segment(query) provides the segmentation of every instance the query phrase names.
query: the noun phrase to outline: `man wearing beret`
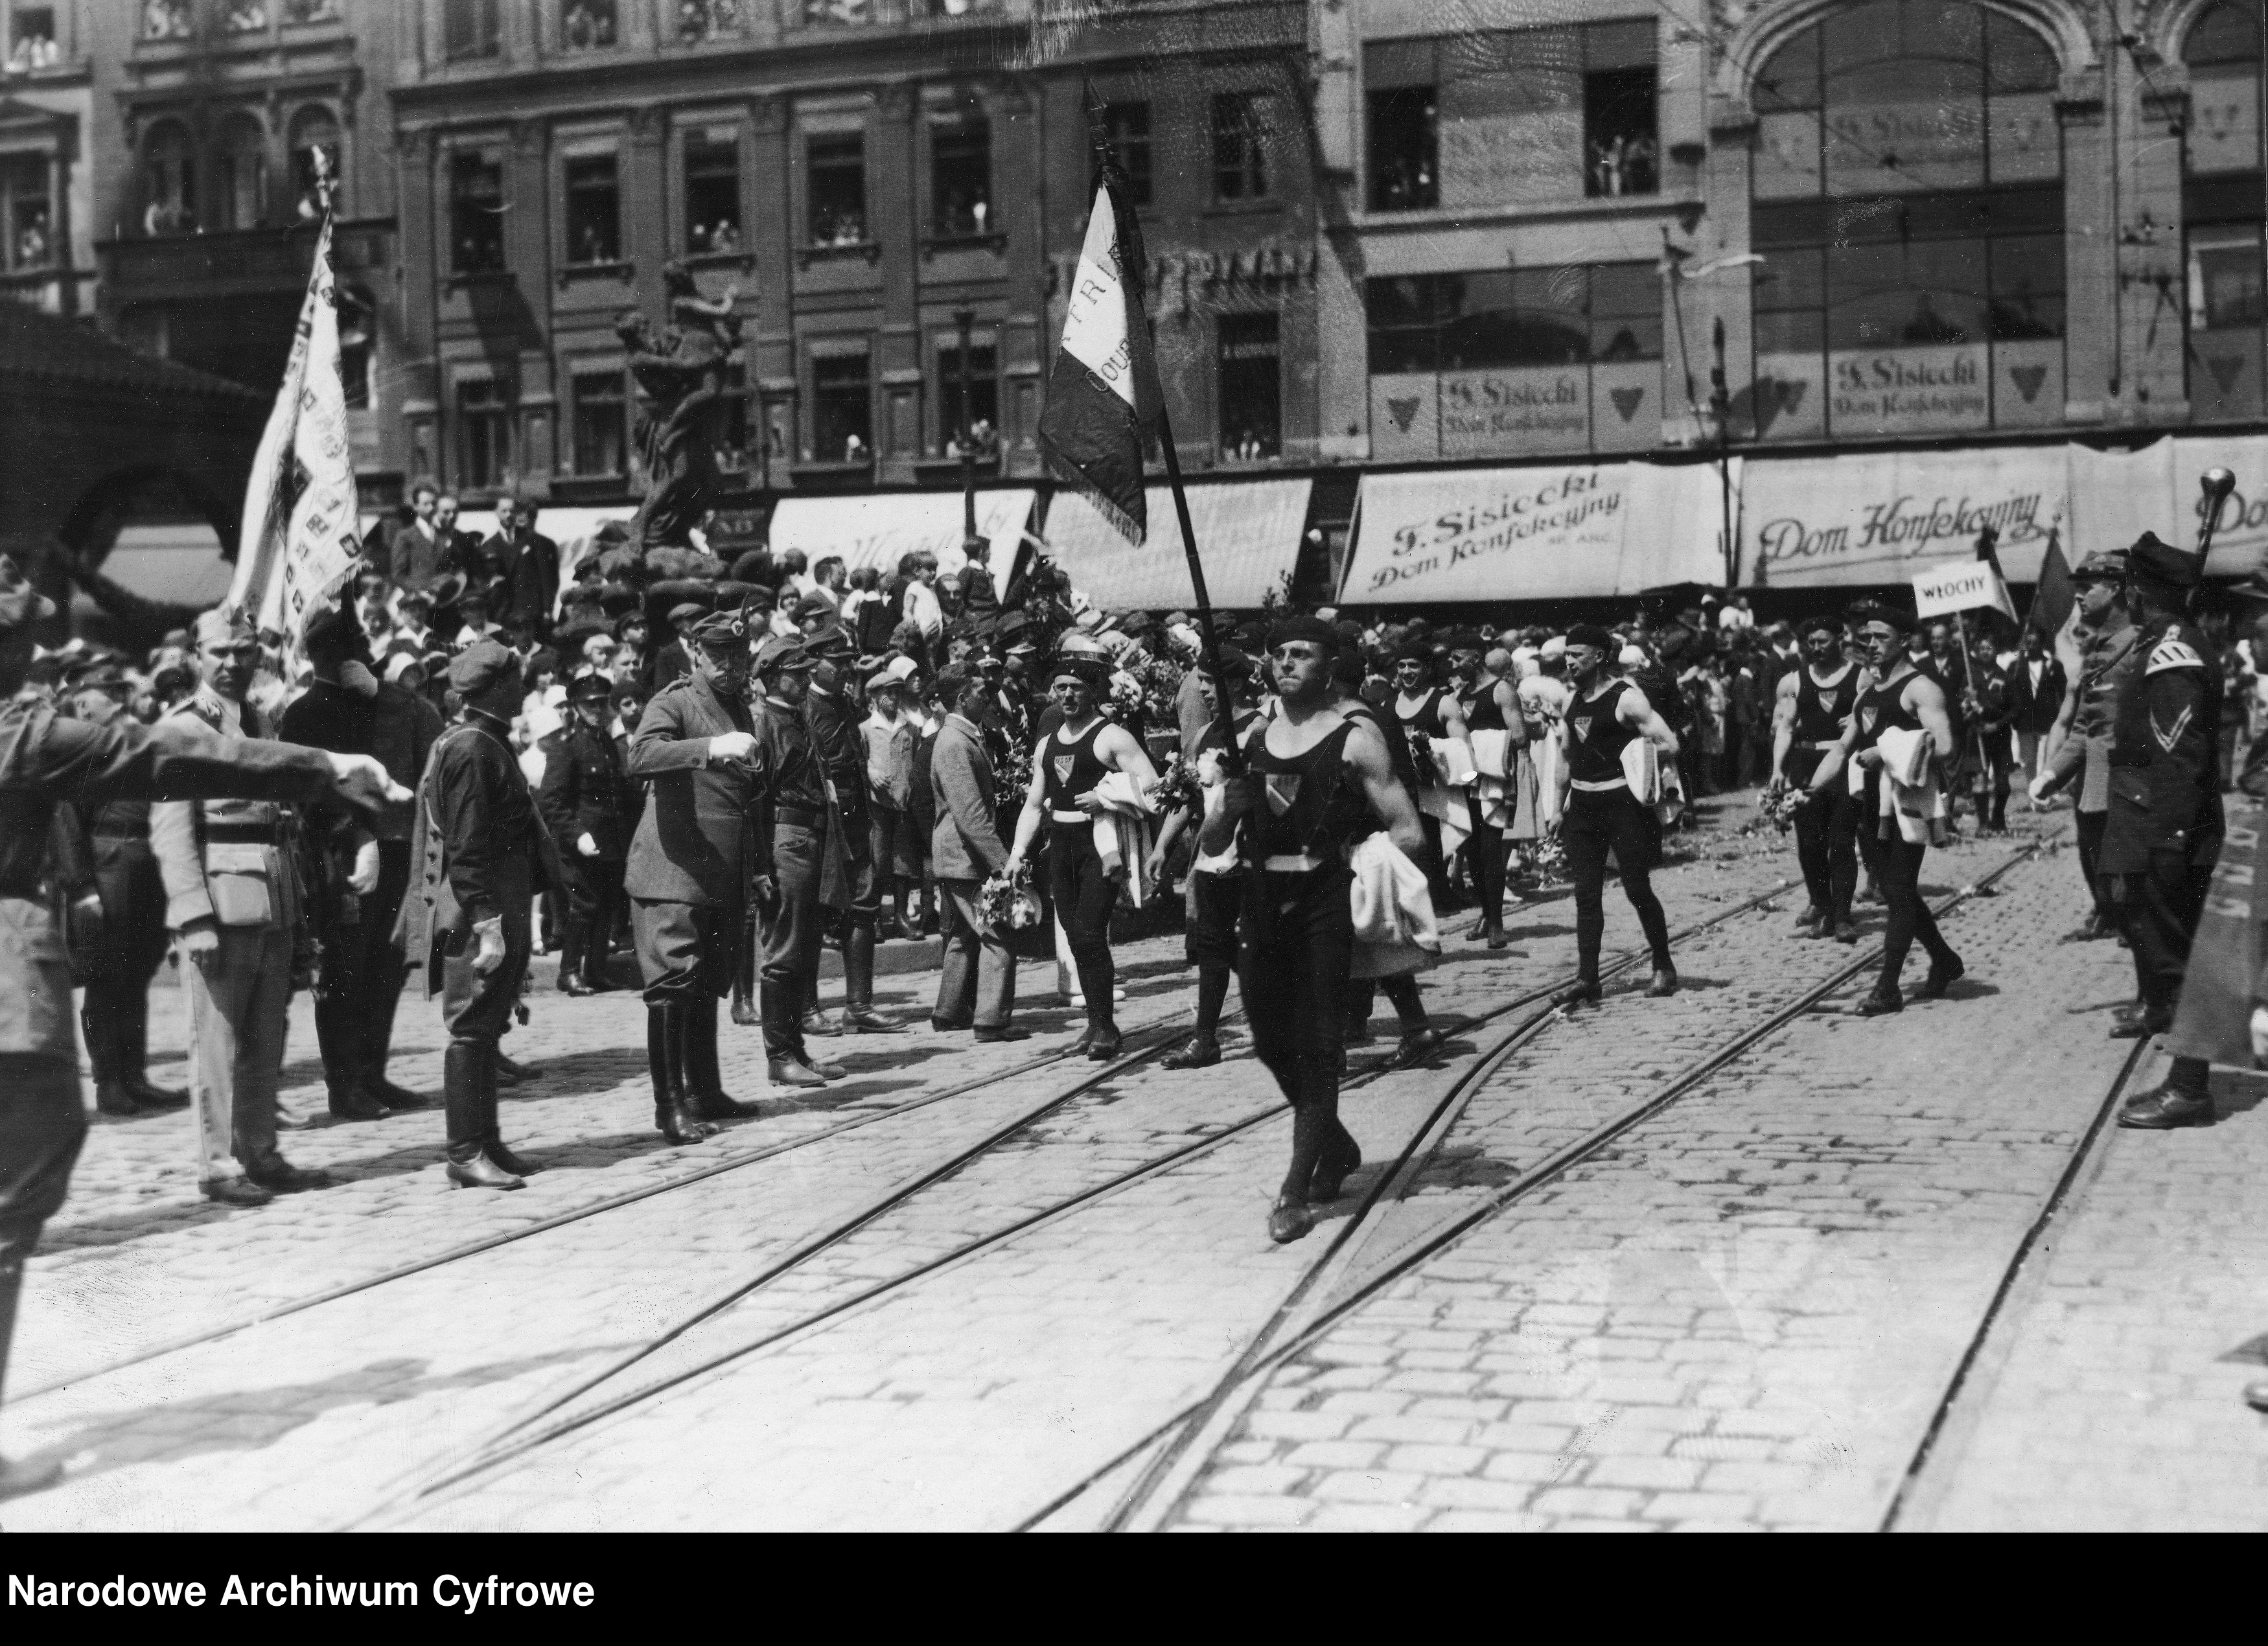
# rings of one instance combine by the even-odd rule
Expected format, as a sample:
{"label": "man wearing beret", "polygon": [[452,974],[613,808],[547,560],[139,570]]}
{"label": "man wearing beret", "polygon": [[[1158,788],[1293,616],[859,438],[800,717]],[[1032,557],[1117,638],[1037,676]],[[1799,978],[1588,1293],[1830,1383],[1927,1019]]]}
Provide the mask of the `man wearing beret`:
{"label": "man wearing beret", "polygon": [[[320,871],[311,886],[323,956],[314,1012],[331,1112],[342,1119],[375,1119],[391,1109],[423,1107],[427,1100],[387,1080],[393,1024],[404,978],[405,956],[395,941],[395,927],[409,880],[409,819],[407,816],[367,817],[344,808],[311,808],[305,817]],[[285,709],[277,729],[282,741],[377,758],[394,780],[408,787],[416,785],[443,726],[438,712],[418,693],[373,676],[365,641],[349,612],[334,608],[310,621],[303,642],[315,675],[306,691]]]}
{"label": "man wearing beret", "polygon": [[[273,1194],[322,1186],[328,1176],[292,1167],[276,1148],[277,1093],[284,1049],[295,941],[303,912],[290,856],[294,821],[284,807],[264,800],[164,801],[151,809],[151,840],[167,895],[167,921],[186,963],[181,969],[189,1006],[191,1090],[199,1122],[201,1185],[207,1197],[232,1206],[262,1205]],[[246,697],[260,657],[257,638],[248,621],[225,609],[203,613],[194,626],[199,685],[166,719],[192,720],[231,742],[268,738],[271,732]]]}
{"label": "man wearing beret", "polygon": [[522,675],[516,654],[492,639],[468,646],[448,667],[448,682],[464,705],[460,719],[435,742],[422,782],[411,865],[418,891],[405,903],[402,921],[405,947],[424,973],[429,999],[438,983],[449,1038],[444,1064],[448,1180],[458,1186],[514,1191],[534,1169],[502,1143],[497,1105],[498,1044],[519,1001],[531,949],[531,903],[540,884],[557,878],[549,845],[510,741],[511,722],[522,704]]}
{"label": "man wearing beret", "polygon": [[[2202,576],[2199,558],[2146,533],[2127,550],[2129,603],[2139,623],[2139,673],[2125,675],[2111,712],[2109,808],[2098,863],[2113,913],[2128,941],[2137,971],[2142,1008],[2115,1026],[2113,1035],[2146,1036],[2170,1028],[2196,928],[2224,836],[2218,747],[2223,681],[2212,645],[2186,615],[2190,594]],[[2210,1123],[2213,1117],[2205,1059],[2176,1054],[2164,1083],[2127,1099],[2118,1115],[2121,1126],[2157,1130]]]}
{"label": "man wearing beret", "polygon": [[[64,948],[39,885],[55,807],[70,802],[87,816],[112,800],[181,801],[224,797],[288,803],[341,797],[372,807],[407,799],[373,761],[264,742],[225,738],[195,715],[169,716],[146,729],[122,714],[100,724],[60,718],[46,705],[11,700],[21,689],[35,647],[34,624],[54,615],[54,604],[25,582],[10,557],[0,556],[0,925],[7,934],[0,944],[0,1381],[4,1376],[24,1270],[45,1222],[61,1207],[86,1127],[70,1020],[70,983]],[[39,1489],[54,1480],[58,1466],[22,1467],[0,1458],[0,1499]]]}
{"label": "man wearing beret", "polygon": [[729,991],[745,919],[747,821],[755,789],[751,761],[756,744],[745,698],[749,664],[747,624],[737,613],[716,613],[688,625],[685,635],[693,672],[658,691],[647,704],[630,743],[626,774],[650,787],[630,848],[624,881],[648,1012],[648,1050],[657,1127],[671,1144],[690,1144],[715,1134],[710,1121],[754,1115],[753,1106],[733,1100],[723,1089],[717,1051],[717,1000]]}

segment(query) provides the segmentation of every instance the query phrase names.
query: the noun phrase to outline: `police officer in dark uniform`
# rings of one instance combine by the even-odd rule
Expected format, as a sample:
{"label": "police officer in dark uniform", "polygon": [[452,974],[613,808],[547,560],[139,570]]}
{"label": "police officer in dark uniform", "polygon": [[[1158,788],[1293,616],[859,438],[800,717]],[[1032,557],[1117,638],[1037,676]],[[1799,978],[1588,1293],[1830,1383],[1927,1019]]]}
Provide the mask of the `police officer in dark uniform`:
{"label": "police officer in dark uniform", "polygon": [[612,683],[603,673],[590,669],[569,683],[569,724],[547,759],[538,800],[567,879],[570,900],[557,977],[559,991],[579,997],[608,990],[604,967],[622,893],[626,854],[637,804],[621,753],[607,726]]}
{"label": "police officer in dark uniform", "polygon": [[[52,615],[54,604],[25,582],[10,557],[0,556],[0,1381],[4,1378],[25,1267],[46,1221],[61,1207],[86,1127],[70,1022],[70,982],[64,947],[39,883],[54,808],[69,802],[90,816],[108,801],[236,797],[289,802],[320,801],[337,795],[370,806],[406,799],[374,762],[257,740],[226,741],[191,717],[174,717],[146,728],[122,715],[100,725],[60,718],[45,703],[9,701],[22,686],[33,649],[33,624]],[[0,1499],[41,1488],[56,1478],[57,1465],[26,1468],[0,1458]]]}
{"label": "police officer in dark uniform", "polygon": [[880,888],[873,848],[862,706],[852,697],[849,679],[852,660],[850,638],[830,621],[808,632],[803,644],[813,668],[805,712],[835,804],[830,827],[841,842],[845,912],[842,949],[845,979],[845,1003],[839,1020],[830,1019],[819,1006],[814,990],[801,1004],[801,1026],[806,1034],[888,1031],[896,1027],[873,1009],[874,952],[880,907]]}
{"label": "police officer in dark uniform", "polygon": [[747,820],[755,786],[752,761],[757,744],[745,698],[749,668],[748,626],[738,613],[714,613],[687,625],[691,671],[660,689],[647,704],[630,744],[627,774],[650,789],[631,845],[624,879],[648,1012],[648,1051],[658,1130],[673,1144],[690,1144],[715,1134],[711,1120],[752,1116],[753,1106],[733,1100],[723,1089],[717,1053],[717,1000],[729,991],[745,915]]}
{"label": "police officer in dark uniform", "polygon": [[[2146,533],[2128,551],[2129,607],[2138,619],[2140,673],[2127,677],[2113,708],[2110,768],[2110,805],[2098,863],[2108,900],[2132,952],[2142,992],[2139,1032],[2159,1033],[2171,1025],[2194,933],[2223,837],[2219,755],[2222,681],[2214,650],[2186,615],[2189,596],[2202,574],[2198,558]],[[2176,1056],[2165,1083],[2128,1099],[2117,1117],[2122,1126],[2156,1130],[2209,1123],[2213,1117],[2205,1060]]]}
{"label": "police officer in dark uniform", "polygon": [[[409,825],[401,817],[368,817],[342,808],[322,808],[304,816],[311,843],[320,860],[313,899],[322,956],[313,1011],[332,1114],[345,1119],[376,1118],[391,1110],[425,1107],[429,1100],[387,1080],[386,1068],[406,963],[395,934],[409,881]],[[377,679],[371,670],[366,638],[350,609],[331,609],[310,620],[304,644],[315,674],[306,692],[286,707],[277,727],[282,741],[378,758],[394,782],[416,785],[443,726],[438,712],[416,691]]]}
{"label": "police officer in dark uniform", "polygon": [[769,1080],[776,1086],[808,1088],[843,1076],[842,1066],[813,1058],[806,1044],[802,1008],[817,996],[822,897],[829,845],[827,775],[806,711],[812,663],[801,639],[774,636],[757,651],[754,667],[762,695],[754,706],[752,771],[755,817],[749,884],[758,918],[761,950],[758,990]]}
{"label": "police officer in dark uniform", "polygon": [[[86,838],[102,917],[99,929],[78,938],[72,953],[77,977],[85,990],[80,1020],[96,1084],[96,1107],[103,1113],[118,1116],[188,1106],[189,1095],[161,1089],[146,1079],[148,991],[168,948],[166,891],[150,839],[150,805],[145,800],[120,798],[100,801],[77,820]],[[96,726],[129,722],[125,704],[131,685],[117,659],[102,657],[73,668],[63,682],[76,720]]]}
{"label": "police officer in dark uniform", "polygon": [[420,891],[403,910],[408,951],[423,962],[429,998],[438,981],[449,1037],[444,1066],[448,1180],[458,1186],[514,1190],[536,1169],[502,1144],[497,1113],[497,1044],[517,1008],[532,948],[531,903],[540,885],[557,878],[549,841],[510,741],[511,722],[523,699],[522,676],[518,655],[494,639],[469,645],[448,667],[449,683],[464,703],[461,716],[435,743],[422,784],[412,864]]}

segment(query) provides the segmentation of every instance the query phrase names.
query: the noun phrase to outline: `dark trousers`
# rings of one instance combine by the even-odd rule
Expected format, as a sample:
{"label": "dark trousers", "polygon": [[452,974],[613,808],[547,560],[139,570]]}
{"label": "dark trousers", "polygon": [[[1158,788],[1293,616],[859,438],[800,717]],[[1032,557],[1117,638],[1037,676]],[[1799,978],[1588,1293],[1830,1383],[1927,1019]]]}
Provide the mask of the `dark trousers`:
{"label": "dark trousers", "polygon": [[767,1053],[770,1058],[801,1057],[805,1052],[799,1017],[804,1007],[816,1001],[822,935],[821,879],[825,830],[781,822],[774,825],[771,859],[777,897],[771,909],[759,909],[759,992]]}
{"label": "dark trousers", "polygon": [[1397,1019],[1405,1032],[1426,1027],[1429,1020],[1415,974],[1404,974],[1380,978],[1348,978],[1344,991],[1348,1031],[1366,1031],[1373,1011],[1376,995],[1382,992],[1396,1012]]}
{"label": "dark trousers", "polygon": [[527,912],[531,897],[525,889],[517,896],[506,896],[502,929],[505,946],[505,958],[493,970],[483,975],[472,963],[478,952],[477,941],[468,939],[460,953],[445,957],[442,999],[444,1022],[453,1042],[478,1041],[493,1046],[506,1030],[519,997],[532,949],[533,934]]}
{"label": "dark trousers", "polygon": [[25,1266],[35,1249],[44,1223],[61,1208],[88,1127],[77,1073],[70,1064],[33,1055],[0,1054],[0,1386],[3,1390]]}
{"label": "dark trousers", "polygon": [[563,854],[562,864],[568,888],[569,912],[563,936],[559,971],[561,979],[578,971],[585,979],[595,981],[601,978],[623,891],[625,864],[618,860],[599,860]]}
{"label": "dark trousers", "polygon": [[643,984],[643,998],[652,1007],[723,996],[730,991],[744,916],[740,904],[695,904],[669,901],[632,898],[632,927]]}
{"label": "dark trousers", "polygon": [[2152,1017],[2169,1018],[2177,1003],[2191,942],[2210,884],[2211,867],[2192,865],[2184,853],[2153,852],[2147,873],[2104,876],[2104,892],[2131,949],[2143,1001]]}
{"label": "dark trousers", "polygon": [[2099,854],[2109,816],[2107,811],[2080,811],[2075,814],[2076,841],[2079,862],[2097,919],[2106,923],[2115,923],[2115,915],[2098,867]]}
{"label": "dark trousers", "polygon": [[98,1085],[141,1081],[145,1072],[148,991],[167,949],[169,939],[165,921],[166,900],[160,872],[146,840],[97,838],[93,844],[97,881],[105,912],[99,937],[80,947],[73,958],[85,993],[81,1013],[86,1047]]}
{"label": "dark trousers", "polygon": [[1919,888],[1920,869],[1927,850],[1926,842],[1910,842],[1895,834],[1896,823],[1890,823],[1895,838],[1878,841],[1875,873],[1888,910],[1881,968],[1876,988],[1885,995],[1896,990],[1910,948],[1918,938],[1934,964],[1948,963],[1957,957],[1942,937]]}
{"label": "dark trousers", "polygon": [[1484,807],[1477,797],[1468,797],[1470,831],[1465,848],[1484,925],[1492,928],[1500,922],[1506,867],[1506,851],[1502,831],[1484,822]]}
{"label": "dark trousers", "polygon": [[1625,897],[1638,916],[1657,971],[1672,967],[1666,915],[1650,884],[1650,872],[1660,853],[1660,826],[1653,814],[1624,787],[1604,792],[1570,791],[1561,826],[1562,849],[1576,907],[1580,977],[1586,980],[1597,979],[1604,923],[1603,893],[1608,856],[1613,854]]}
{"label": "dark trousers", "polygon": [[409,847],[408,842],[380,842],[379,883],[372,895],[357,900],[357,919],[351,923],[334,919],[320,932],[324,962],[314,1008],[315,1024],[326,1081],[334,1096],[364,1082],[384,1078],[394,1022],[404,978],[404,955],[394,936],[395,923],[408,887]]}
{"label": "dark trousers", "polygon": [[1113,963],[1109,942],[1109,921],[1117,897],[1118,882],[1106,873],[1088,825],[1057,823],[1052,827],[1049,846],[1049,874],[1051,899],[1070,945],[1091,1024],[1113,1023]]}
{"label": "dark trousers", "polygon": [[1314,1102],[1335,1112],[1344,1034],[1345,996],[1353,945],[1348,871],[1342,866],[1300,875],[1263,874],[1256,889],[1267,906],[1247,913],[1252,934],[1241,956],[1240,988],[1256,1054],[1294,1108]]}
{"label": "dark trousers", "polygon": [[1005,1027],[1013,1011],[1017,963],[1007,934],[984,919],[979,901],[982,882],[948,878],[939,882],[947,904],[943,969],[933,1016],[939,1022],[983,1028]]}
{"label": "dark trousers", "polygon": [[1812,908],[1821,911],[1832,924],[1849,921],[1857,878],[1855,803],[1842,785],[1831,782],[1825,789],[1808,793],[1796,812],[1793,829],[1798,858]]}

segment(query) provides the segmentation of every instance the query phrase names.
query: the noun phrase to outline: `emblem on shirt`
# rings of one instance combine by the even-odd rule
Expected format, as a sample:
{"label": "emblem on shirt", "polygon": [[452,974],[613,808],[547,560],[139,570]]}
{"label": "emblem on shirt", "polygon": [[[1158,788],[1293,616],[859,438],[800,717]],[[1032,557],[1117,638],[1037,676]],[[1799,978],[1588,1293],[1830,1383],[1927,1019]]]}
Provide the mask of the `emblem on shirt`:
{"label": "emblem on shirt", "polygon": [[1301,778],[1300,773],[1270,773],[1264,775],[1264,789],[1271,814],[1279,818],[1286,815],[1296,801],[1300,788]]}
{"label": "emblem on shirt", "polygon": [[1859,711],[1859,719],[1863,731],[1869,734],[1874,732],[1879,715],[1879,709],[1872,705]]}
{"label": "emblem on shirt", "polygon": [[1579,742],[1587,742],[1593,726],[1593,719],[1589,716],[1568,716],[1565,723],[1575,734]]}
{"label": "emblem on shirt", "polygon": [[1067,786],[1071,781],[1076,757],[1070,755],[1060,755],[1054,757],[1052,763],[1054,771],[1058,783]]}

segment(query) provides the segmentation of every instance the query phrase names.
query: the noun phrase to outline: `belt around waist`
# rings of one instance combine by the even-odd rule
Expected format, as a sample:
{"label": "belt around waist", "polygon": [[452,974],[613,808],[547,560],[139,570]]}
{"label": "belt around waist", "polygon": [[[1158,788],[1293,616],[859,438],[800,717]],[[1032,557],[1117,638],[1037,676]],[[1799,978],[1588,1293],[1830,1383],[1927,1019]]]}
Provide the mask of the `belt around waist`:
{"label": "belt around waist", "polygon": [[1587,781],[1578,779],[1571,779],[1571,786],[1575,790],[1586,793],[1608,793],[1618,790],[1625,790],[1628,786],[1627,779],[1618,778],[1602,781]]}
{"label": "belt around waist", "polygon": [[280,831],[274,825],[225,823],[208,824],[203,830],[203,839],[209,843],[279,845],[283,842]]}
{"label": "belt around waist", "polygon": [[1800,749],[1814,751],[1823,752],[1838,747],[1841,740],[1837,738],[1821,742],[1806,742],[1796,745]]}
{"label": "belt around waist", "polygon": [[1089,815],[1085,810],[1055,810],[1049,814],[1054,822],[1066,823],[1086,823],[1092,821]]}
{"label": "belt around waist", "polygon": [[90,838],[94,841],[134,842],[148,843],[151,838],[149,830],[145,828],[138,830],[124,831],[107,830],[98,830],[92,832]]}
{"label": "belt around waist", "polygon": [[1328,867],[1328,860],[1313,854],[1270,855],[1263,859],[1261,867],[1265,872],[1288,874],[1309,873]]}
{"label": "belt around waist", "polygon": [[774,808],[773,815],[775,823],[784,823],[805,828],[816,828],[823,826],[825,819],[824,811],[792,805],[778,805]]}

